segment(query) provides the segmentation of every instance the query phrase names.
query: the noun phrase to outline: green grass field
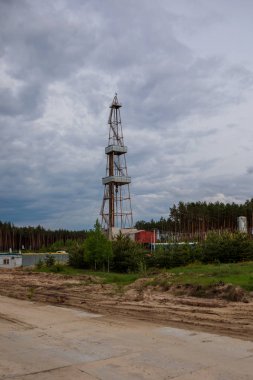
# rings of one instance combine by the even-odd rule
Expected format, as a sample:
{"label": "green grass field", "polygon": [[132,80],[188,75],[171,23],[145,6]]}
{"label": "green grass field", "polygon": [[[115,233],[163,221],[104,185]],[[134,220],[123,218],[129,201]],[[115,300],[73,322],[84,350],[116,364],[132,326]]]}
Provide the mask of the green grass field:
{"label": "green grass field", "polygon": [[216,265],[212,264],[205,265],[201,264],[192,264],[188,266],[175,268],[165,272],[174,274],[169,280],[169,281],[175,284],[197,284],[201,285],[206,286],[221,282],[232,284],[236,286],[240,286],[246,290],[253,291],[253,262],[243,262],[245,263],[225,264],[220,264]]}
{"label": "green grass field", "polygon": [[[197,284],[205,286],[211,285],[220,282],[229,283],[243,288],[248,291],[253,291],[253,262],[242,262],[244,263],[226,264],[210,264],[206,265],[202,264],[192,264],[188,266],[175,268],[168,270],[161,270],[161,273],[166,273],[171,274],[168,278],[168,282],[175,284]],[[80,269],[75,269],[68,266],[62,266],[59,275],[63,274],[66,275],[89,275],[101,277],[104,283],[113,284],[117,284],[122,286],[130,284],[140,277],[157,277],[158,275],[147,274],[146,276],[137,273],[129,274],[125,274],[101,272],[96,272]],[[44,267],[40,269],[35,269],[35,271],[42,272],[52,272],[56,273],[54,267],[48,268]]]}

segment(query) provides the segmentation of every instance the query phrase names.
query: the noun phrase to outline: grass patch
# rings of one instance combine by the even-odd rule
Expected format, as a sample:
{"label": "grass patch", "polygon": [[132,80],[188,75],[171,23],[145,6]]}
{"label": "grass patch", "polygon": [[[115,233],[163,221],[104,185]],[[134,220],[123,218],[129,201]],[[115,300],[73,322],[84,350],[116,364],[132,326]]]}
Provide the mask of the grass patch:
{"label": "grass patch", "polygon": [[55,270],[54,266],[50,267],[44,267],[34,269],[35,272],[54,273],[61,275],[80,276],[80,275],[95,276],[101,278],[104,284],[115,284],[123,286],[127,285],[132,283],[140,277],[140,275],[135,273],[131,274],[125,274],[117,273],[109,272],[111,273],[105,272],[98,272],[81,269],[74,268],[66,265],[62,265],[60,272],[59,270]]}
{"label": "grass patch", "polygon": [[[146,285],[159,285],[166,289],[167,289],[174,284],[186,284],[206,286],[218,283],[233,284],[231,285],[239,286],[248,291],[253,291],[253,262],[241,262],[243,263],[227,264],[193,264],[183,267],[179,267],[168,270],[162,270],[153,277],[153,280],[148,281]],[[104,284],[116,284],[122,287],[130,284],[142,277],[141,274],[132,273],[132,274],[111,273],[103,272],[97,272],[81,269],[77,269],[66,265],[62,265],[60,271],[55,269],[54,267],[47,267],[37,268],[33,271],[39,272],[54,273],[61,275],[69,275],[73,276],[78,275],[82,275],[95,276],[101,278]]]}
{"label": "grass patch", "polygon": [[236,286],[239,286],[248,291],[253,291],[253,262],[242,262],[244,263],[226,264],[192,264],[185,267],[181,267],[175,268],[166,272],[169,276],[168,281],[173,284],[186,284],[199,285],[206,286],[221,282],[227,284],[232,284]]}
{"label": "grass patch", "polygon": [[110,284],[127,285],[132,283],[137,280],[140,276],[139,274],[128,274],[112,273],[108,273],[100,272],[99,274],[96,272],[92,272],[94,276],[98,275],[100,276],[104,279],[104,283]]}

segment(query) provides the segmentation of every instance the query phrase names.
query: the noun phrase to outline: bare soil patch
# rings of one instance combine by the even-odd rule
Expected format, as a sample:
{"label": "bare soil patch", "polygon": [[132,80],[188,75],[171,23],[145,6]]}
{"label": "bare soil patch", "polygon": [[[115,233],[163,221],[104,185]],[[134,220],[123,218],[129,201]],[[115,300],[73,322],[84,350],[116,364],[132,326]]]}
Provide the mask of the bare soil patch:
{"label": "bare soil patch", "polygon": [[153,322],[164,323],[177,327],[183,327],[243,338],[253,341],[253,300],[240,288],[220,283],[206,288],[204,296],[198,297],[199,293],[205,291],[200,286],[176,285],[166,287],[149,285],[150,279],[140,279],[125,288],[120,288],[113,284],[103,284],[101,278],[87,275],[75,276],[68,276],[49,273],[39,273],[20,270],[0,270],[0,294],[6,296],[52,304],[62,305],[80,308],[85,310],[111,316],[130,317]]}

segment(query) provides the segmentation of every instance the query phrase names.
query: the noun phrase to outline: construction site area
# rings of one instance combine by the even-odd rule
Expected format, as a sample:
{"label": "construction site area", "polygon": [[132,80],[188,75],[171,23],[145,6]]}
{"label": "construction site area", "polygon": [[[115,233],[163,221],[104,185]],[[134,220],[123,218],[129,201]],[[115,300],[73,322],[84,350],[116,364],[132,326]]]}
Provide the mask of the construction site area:
{"label": "construction site area", "polygon": [[[121,286],[114,284],[106,284],[100,277],[88,275],[70,276],[48,273],[40,273],[32,271],[19,269],[1,270],[0,279],[0,295],[25,300],[76,308],[91,312],[120,317],[132,317],[136,319],[160,323],[167,323],[172,326],[227,335],[253,341],[253,300],[252,293],[246,292],[239,288],[234,288],[233,301],[231,302],[228,296],[232,289],[224,284],[216,284],[210,293],[203,297],[198,297],[196,287],[187,285],[175,285],[166,290],[162,286],[149,285],[151,278],[141,278],[129,285]],[[160,274],[162,280],[170,275]]]}
{"label": "construction site area", "polygon": [[65,276],[49,273],[38,273],[15,269],[17,270],[2,270],[0,280],[0,300],[1,304],[0,319],[1,341],[0,352],[0,379],[37,380],[64,379],[174,379],[181,380],[216,379],[249,380],[252,375],[253,337],[253,299],[238,293],[238,302],[230,302],[224,299],[225,287],[213,298],[205,299],[191,296],[191,289],[184,288],[182,295],[177,288],[166,292],[160,288],[142,286],[146,279],[141,279],[123,289],[118,289],[115,285],[103,284],[99,278],[90,276]]}

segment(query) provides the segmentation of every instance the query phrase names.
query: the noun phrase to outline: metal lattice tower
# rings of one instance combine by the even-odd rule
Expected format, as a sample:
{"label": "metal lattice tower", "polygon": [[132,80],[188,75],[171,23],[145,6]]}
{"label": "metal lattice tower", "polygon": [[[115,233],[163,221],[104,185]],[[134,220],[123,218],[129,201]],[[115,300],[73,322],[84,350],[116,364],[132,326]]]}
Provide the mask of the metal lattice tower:
{"label": "metal lattice tower", "polygon": [[128,177],[126,159],[127,147],[124,145],[122,129],[120,111],[121,105],[118,101],[117,95],[116,93],[110,107],[109,120],[108,119],[109,133],[108,145],[105,149],[105,153],[107,156],[106,177],[102,178],[102,182],[104,186],[104,195],[101,209],[102,225],[108,232],[110,238],[112,235],[112,230],[115,228],[121,229],[133,227],[133,222],[129,184],[131,183],[131,177]]}

